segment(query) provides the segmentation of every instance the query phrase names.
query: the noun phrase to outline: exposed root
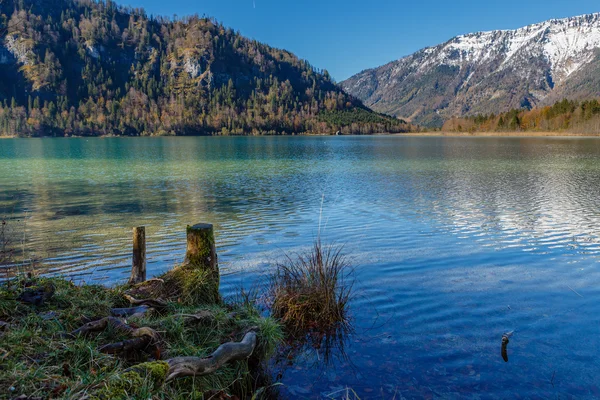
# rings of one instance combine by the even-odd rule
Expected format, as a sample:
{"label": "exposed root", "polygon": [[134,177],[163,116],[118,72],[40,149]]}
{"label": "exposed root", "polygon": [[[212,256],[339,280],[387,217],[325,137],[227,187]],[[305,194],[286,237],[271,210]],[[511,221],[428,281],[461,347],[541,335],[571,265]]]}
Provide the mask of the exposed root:
{"label": "exposed root", "polygon": [[103,353],[112,354],[116,354],[130,352],[136,350],[143,350],[160,354],[158,348],[160,341],[160,337],[158,333],[151,328],[145,327],[136,329],[128,325],[118,318],[112,317],[107,317],[100,320],[89,322],[66,336],[75,337],[79,335],[88,335],[92,333],[104,331],[110,326],[114,329],[133,338],[102,346],[98,350]]}
{"label": "exposed root", "polygon": [[[182,267],[164,280],[153,280],[149,285],[159,289],[166,281],[176,297],[144,297],[130,293],[134,306],[126,301],[121,287],[113,289],[97,285],[77,286],[71,282],[56,278],[20,279],[0,287],[0,381],[12,386],[10,398],[37,396],[57,398],[68,397],[81,399],[162,398],[182,399],[196,397],[209,390],[239,393],[242,399],[257,388],[254,378],[255,360],[266,360],[283,335],[279,326],[272,318],[261,318],[259,311],[248,306],[209,302],[208,280],[205,272]],[[16,298],[24,291],[32,292],[53,285],[55,294],[41,308],[24,304]],[[171,379],[188,374],[206,375],[212,371],[216,373],[194,379],[179,379],[171,384],[163,385],[168,375]],[[191,356],[191,372],[178,369],[186,356]],[[251,325],[257,325],[256,333],[245,337],[242,343],[221,344],[241,340]],[[128,318],[145,312],[143,319],[133,321]],[[170,372],[170,365],[160,359],[171,359],[175,370]],[[167,305],[163,310],[152,308],[158,298],[158,306]],[[219,348],[209,359],[203,358]],[[241,351],[248,342],[249,350]],[[243,358],[251,355],[251,361]]]}

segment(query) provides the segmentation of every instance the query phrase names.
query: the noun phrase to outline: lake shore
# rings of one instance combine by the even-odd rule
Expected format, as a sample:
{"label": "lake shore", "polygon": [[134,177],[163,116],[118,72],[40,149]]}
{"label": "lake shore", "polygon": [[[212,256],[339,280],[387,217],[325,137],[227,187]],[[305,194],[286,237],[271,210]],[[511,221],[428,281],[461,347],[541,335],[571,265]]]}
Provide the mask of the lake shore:
{"label": "lake shore", "polygon": [[[259,366],[263,360],[268,360],[281,340],[281,328],[273,318],[261,316],[259,310],[249,303],[226,302],[205,295],[213,284],[197,266],[178,266],[161,276],[138,284],[109,287],[97,285],[76,285],[69,278],[19,277],[0,286],[0,334],[7,350],[1,349],[3,365],[0,375],[2,390],[9,389],[14,398],[34,398],[33,394],[48,391],[57,397],[66,395],[96,399],[155,398],[160,395],[177,400],[187,399],[194,395],[203,394],[204,398],[237,398],[268,390],[267,378]],[[138,297],[155,293],[159,297]]]}
{"label": "lake shore", "polygon": [[467,132],[446,132],[440,131],[438,132],[425,132],[403,133],[387,134],[391,136],[404,136],[427,137],[588,137],[592,138],[596,137],[600,137],[600,133],[596,135],[570,132],[533,132],[529,131],[521,132],[477,132],[473,133]]}
{"label": "lake shore", "polygon": [[[591,138],[596,138],[600,137],[600,133],[596,134],[589,134],[569,132],[477,132],[473,133],[465,132],[451,132],[433,131],[431,132],[417,132],[395,133],[378,133],[370,135],[339,135],[342,136],[392,136],[415,137],[564,137]],[[98,138],[102,139],[109,138],[133,138],[138,136],[102,135],[100,136],[92,136],[88,137],[80,136],[63,136],[55,138]],[[316,137],[321,136],[325,137],[332,136],[337,136],[332,134],[314,133],[302,133],[293,135],[274,135],[275,136],[285,136],[290,137],[299,136]],[[12,136],[0,136],[0,139],[17,139],[26,137]],[[143,136],[146,137],[193,137],[191,136]],[[210,136],[206,137],[231,137],[240,135],[226,135]],[[241,135],[248,137],[256,137],[253,135]],[[266,137],[271,137],[272,135],[259,135]],[[204,136],[200,135],[196,137],[205,137]]]}

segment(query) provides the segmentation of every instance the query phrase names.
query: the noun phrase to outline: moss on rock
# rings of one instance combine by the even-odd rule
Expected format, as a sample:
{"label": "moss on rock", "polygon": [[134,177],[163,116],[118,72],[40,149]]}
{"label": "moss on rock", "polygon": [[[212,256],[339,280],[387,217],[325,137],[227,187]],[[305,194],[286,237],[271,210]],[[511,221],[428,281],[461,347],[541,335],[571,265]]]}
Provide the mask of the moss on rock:
{"label": "moss on rock", "polygon": [[145,375],[151,380],[152,384],[156,387],[160,386],[164,383],[167,376],[169,370],[169,366],[167,362],[163,361],[156,361],[150,362],[142,363],[132,367],[132,371],[136,372],[141,375]]}
{"label": "moss on rock", "polygon": [[120,399],[137,398],[145,388],[145,382],[138,372],[130,371],[114,376],[98,391],[92,396],[92,399],[104,400],[113,399]]}

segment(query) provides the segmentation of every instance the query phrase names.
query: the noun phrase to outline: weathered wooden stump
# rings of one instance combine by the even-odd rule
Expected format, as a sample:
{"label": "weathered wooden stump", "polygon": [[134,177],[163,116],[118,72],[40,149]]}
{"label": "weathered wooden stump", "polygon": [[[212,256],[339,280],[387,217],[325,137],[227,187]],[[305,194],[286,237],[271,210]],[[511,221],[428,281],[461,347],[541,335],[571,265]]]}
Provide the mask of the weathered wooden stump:
{"label": "weathered wooden stump", "polygon": [[217,256],[214,235],[213,224],[198,224],[196,225],[187,227],[187,247],[185,261],[185,265],[204,270],[209,272],[210,276],[214,279],[218,290],[219,282],[219,273]]}
{"label": "weathered wooden stump", "polygon": [[146,250],[145,227],[137,227],[133,229],[133,253],[132,268],[129,283],[132,284],[137,284],[146,281]]}

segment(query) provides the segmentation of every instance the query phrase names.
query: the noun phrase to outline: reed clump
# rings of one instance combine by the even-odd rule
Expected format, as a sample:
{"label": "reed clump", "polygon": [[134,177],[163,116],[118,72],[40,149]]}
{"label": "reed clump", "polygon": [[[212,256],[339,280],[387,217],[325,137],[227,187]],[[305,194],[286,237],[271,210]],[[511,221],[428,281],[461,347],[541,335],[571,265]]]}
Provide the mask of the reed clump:
{"label": "reed clump", "polygon": [[5,217],[0,217],[0,266],[4,266],[12,263],[14,260],[15,233],[12,227],[9,223],[9,219]]}
{"label": "reed clump", "polygon": [[334,334],[349,327],[348,305],[352,292],[354,282],[352,269],[347,259],[342,252],[342,247],[330,246],[323,245],[318,239],[307,253],[286,256],[284,262],[278,264],[275,272],[271,280],[271,308],[272,316],[279,320],[285,328],[287,334],[296,338],[301,338],[316,332],[328,334]]}

